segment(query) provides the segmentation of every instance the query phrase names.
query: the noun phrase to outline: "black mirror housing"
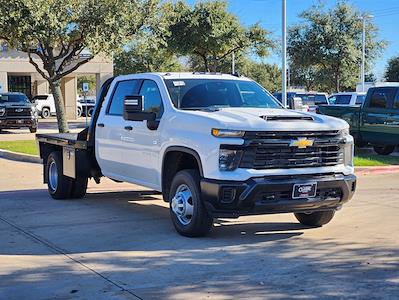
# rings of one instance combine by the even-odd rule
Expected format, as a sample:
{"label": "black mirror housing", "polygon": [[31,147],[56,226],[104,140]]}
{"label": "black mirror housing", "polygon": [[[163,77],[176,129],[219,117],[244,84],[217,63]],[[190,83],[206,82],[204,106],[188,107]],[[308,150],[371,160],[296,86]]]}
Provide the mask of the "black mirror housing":
{"label": "black mirror housing", "polygon": [[144,109],[144,97],[139,95],[132,95],[130,96],[126,96],[124,100],[124,105],[123,116],[125,120],[136,121],[155,121],[156,119],[156,114],[153,112],[147,112],[143,111]]}

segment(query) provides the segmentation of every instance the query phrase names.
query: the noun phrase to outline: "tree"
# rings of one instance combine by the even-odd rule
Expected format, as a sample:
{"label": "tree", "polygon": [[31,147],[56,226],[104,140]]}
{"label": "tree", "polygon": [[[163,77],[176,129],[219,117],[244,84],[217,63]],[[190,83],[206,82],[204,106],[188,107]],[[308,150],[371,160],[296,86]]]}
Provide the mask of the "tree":
{"label": "tree", "polygon": [[191,57],[196,64],[201,61],[203,71],[219,71],[220,67],[224,60],[231,57],[232,53],[239,55],[241,52],[250,53],[263,57],[268,56],[268,50],[273,47],[273,43],[268,37],[269,33],[257,23],[249,28],[244,27],[240,22],[238,17],[228,12],[226,1],[213,1],[199,2],[192,7],[182,1],[178,1],[175,5],[169,3],[170,24],[165,33],[165,39],[169,47],[181,55]]}
{"label": "tree", "polygon": [[[294,74],[298,73],[298,78],[304,77],[308,81],[307,85],[317,86],[327,91],[339,91],[344,87],[354,87],[358,80],[361,61],[362,26],[361,13],[355,8],[344,1],[340,1],[334,8],[326,11],[322,5],[315,6],[299,15],[303,20],[301,24],[291,27],[289,32],[288,47],[288,51],[291,63],[291,69]],[[373,62],[380,54],[385,45],[384,41],[378,40],[378,29],[370,19],[366,19],[366,69],[369,70]]]}
{"label": "tree", "polygon": [[391,82],[399,82],[399,56],[391,58],[388,62],[388,65],[385,73],[385,77],[386,81]]}
{"label": "tree", "polygon": [[54,95],[59,131],[67,133],[68,127],[64,110],[64,102],[61,91],[61,79],[92,59],[96,55],[110,55],[120,48],[137,32],[142,28],[157,6],[157,0],[42,0],[0,0],[0,39],[5,40],[10,46],[28,54],[29,61],[49,84],[51,91]]}
{"label": "tree", "polygon": [[131,73],[156,72],[165,72],[182,71],[184,68],[177,56],[168,49],[159,37],[151,34],[145,34],[142,38],[137,39],[128,45],[125,50],[114,57],[114,71],[116,75],[119,75]]}

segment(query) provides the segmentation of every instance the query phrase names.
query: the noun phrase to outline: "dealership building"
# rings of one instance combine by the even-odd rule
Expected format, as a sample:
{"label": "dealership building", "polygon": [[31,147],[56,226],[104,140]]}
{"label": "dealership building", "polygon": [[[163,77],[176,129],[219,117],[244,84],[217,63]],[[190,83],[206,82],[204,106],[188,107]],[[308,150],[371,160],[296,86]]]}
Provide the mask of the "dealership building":
{"label": "dealership building", "polygon": [[[33,65],[29,63],[27,54],[16,50],[3,50],[0,54],[0,92],[24,92],[30,99],[36,95],[41,94],[46,94],[50,93],[48,83],[36,70]],[[98,56],[87,63],[81,66],[75,71],[63,78],[61,82],[61,89],[64,97],[67,119],[76,119],[77,86],[77,77],[84,75],[94,75],[96,79],[96,88],[99,89],[105,80],[113,76],[113,60]],[[39,58],[37,63],[41,65]]]}

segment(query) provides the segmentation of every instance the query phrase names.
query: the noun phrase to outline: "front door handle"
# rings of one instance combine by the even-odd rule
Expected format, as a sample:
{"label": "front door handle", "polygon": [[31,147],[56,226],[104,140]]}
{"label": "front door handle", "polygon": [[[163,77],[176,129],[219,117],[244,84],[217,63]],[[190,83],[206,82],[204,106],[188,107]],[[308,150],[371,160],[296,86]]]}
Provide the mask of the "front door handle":
{"label": "front door handle", "polygon": [[125,126],[124,129],[129,131],[133,130],[133,127],[131,126]]}
{"label": "front door handle", "polygon": [[104,127],[106,126],[102,123],[97,124],[98,127]]}

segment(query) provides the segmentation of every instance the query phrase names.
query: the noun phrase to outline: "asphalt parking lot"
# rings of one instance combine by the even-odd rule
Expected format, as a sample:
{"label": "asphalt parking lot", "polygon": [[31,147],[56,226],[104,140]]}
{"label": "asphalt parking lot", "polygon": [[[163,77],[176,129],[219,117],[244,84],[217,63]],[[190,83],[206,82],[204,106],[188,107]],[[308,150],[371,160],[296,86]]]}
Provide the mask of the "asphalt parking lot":
{"label": "asphalt parking lot", "polygon": [[333,222],[322,228],[306,228],[297,223],[292,215],[271,215],[247,217],[236,220],[219,220],[209,237],[195,239],[185,238],[176,234],[169,219],[168,209],[157,194],[137,186],[116,183],[106,180],[100,185],[90,184],[89,193],[85,199],[72,201],[51,200],[41,180],[41,165],[17,162],[0,159],[0,299],[188,299],[222,299],[243,298],[252,299],[315,298],[393,299],[399,295],[399,174],[369,175],[360,177],[358,191],[354,199],[338,212]]}

